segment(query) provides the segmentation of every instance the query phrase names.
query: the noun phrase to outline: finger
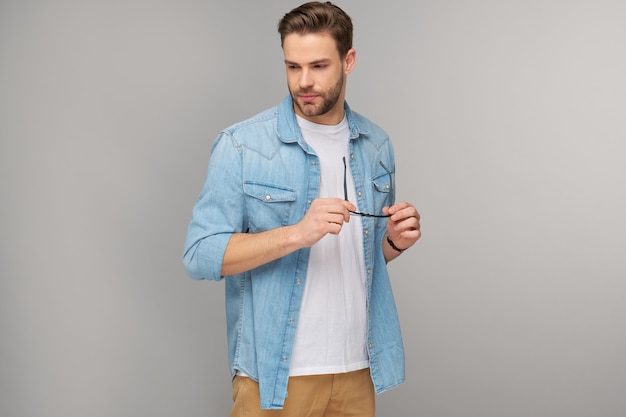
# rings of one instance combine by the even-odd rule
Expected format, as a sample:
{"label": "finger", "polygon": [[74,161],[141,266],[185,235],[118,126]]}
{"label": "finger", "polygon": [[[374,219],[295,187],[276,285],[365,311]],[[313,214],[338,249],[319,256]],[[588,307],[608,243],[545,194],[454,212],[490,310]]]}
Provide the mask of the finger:
{"label": "finger", "polygon": [[406,231],[402,233],[401,234],[399,239],[398,240],[399,243],[404,243],[405,245],[412,246],[416,241],[420,239],[421,235],[421,231],[419,230],[413,230],[411,231]]}
{"label": "finger", "polygon": [[417,224],[400,224],[402,225],[398,225],[388,228],[387,230],[390,235],[395,236],[399,236],[406,232],[411,232],[420,231],[420,226]]}
{"label": "finger", "polygon": [[342,221],[347,223],[350,219],[350,211],[356,211],[356,206],[348,201],[340,199],[328,199],[327,204],[323,208],[327,213],[332,214],[336,214],[342,216]]}
{"label": "finger", "polygon": [[342,201],[324,208],[330,219],[334,222],[341,223],[350,221],[350,210],[355,210],[356,208],[350,203],[346,201],[340,200]]}
{"label": "finger", "polygon": [[409,230],[405,230],[401,232],[394,236],[390,232],[390,236],[393,241],[406,247],[412,246],[416,241],[420,239],[421,235],[422,234],[420,230],[413,229]]}
{"label": "finger", "polygon": [[344,200],[342,200],[342,210],[345,222],[349,222],[351,217],[350,212],[353,211],[351,212],[357,211],[357,207],[353,204],[348,201]]}
{"label": "finger", "polygon": [[334,234],[338,234],[342,231],[343,226],[349,219],[349,212],[347,218],[342,214],[333,214],[327,218],[327,229],[328,233]]}
{"label": "finger", "polygon": [[399,202],[388,208],[389,209],[389,213],[393,215],[408,208],[414,208],[412,205],[407,202]]}
{"label": "finger", "polygon": [[341,203],[345,210],[348,211],[356,211],[357,209],[357,207],[352,203],[346,200],[341,200]]}
{"label": "finger", "polygon": [[356,211],[356,206],[349,201],[337,198],[322,198],[320,199],[316,199],[313,203],[319,208],[328,212],[343,213],[347,211]]}
{"label": "finger", "polygon": [[336,224],[342,227],[344,223],[349,221],[350,216],[348,211],[344,209],[341,213],[329,213],[325,216],[325,220],[329,223]]}
{"label": "finger", "polygon": [[342,229],[343,224],[341,223],[337,223],[329,222],[327,226],[327,233],[335,235],[339,234]]}
{"label": "finger", "polygon": [[405,219],[414,218],[420,221],[420,215],[414,207],[409,205],[409,206],[393,212],[392,212],[390,208],[390,215],[392,213],[391,220],[397,222],[401,221]]}
{"label": "finger", "polygon": [[420,219],[415,216],[410,216],[405,218],[401,218],[397,220],[394,219],[395,215],[389,218],[392,220],[388,223],[388,230],[393,231],[397,233],[406,230],[420,230]]}

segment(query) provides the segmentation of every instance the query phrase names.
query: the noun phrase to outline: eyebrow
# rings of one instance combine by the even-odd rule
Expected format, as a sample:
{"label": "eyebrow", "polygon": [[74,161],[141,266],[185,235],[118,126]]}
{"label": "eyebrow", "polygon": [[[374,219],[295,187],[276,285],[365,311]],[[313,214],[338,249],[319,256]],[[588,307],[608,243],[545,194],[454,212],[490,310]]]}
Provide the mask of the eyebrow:
{"label": "eyebrow", "polygon": [[[327,58],[323,58],[323,59],[316,60],[309,63],[306,65],[311,65],[326,64],[330,62],[331,60]],[[284,62],[288,65],[295,65],[300,66],[301,64],[285,59]]]}

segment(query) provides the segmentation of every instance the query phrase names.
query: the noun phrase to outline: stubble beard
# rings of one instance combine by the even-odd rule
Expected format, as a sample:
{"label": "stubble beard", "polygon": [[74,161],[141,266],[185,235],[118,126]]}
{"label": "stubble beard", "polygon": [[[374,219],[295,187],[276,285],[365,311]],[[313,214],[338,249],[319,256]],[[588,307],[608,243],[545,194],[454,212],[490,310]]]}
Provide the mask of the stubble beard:
{"label": "stubble beard", "polygon": [[[343,87],[343,77],[340,77],[338,81],[335,85],[325,92],[321,92],[313,90],[300,90],[295,92],[290,89],[290,93],[293,101],[303,115],[310,117],[314,117],[326,114],[327,113],[334,108],[338,101]],[[303,93],[304,95],[313,93],[322,98],[322,102],[319,106],[300,102],[298,95]]]}

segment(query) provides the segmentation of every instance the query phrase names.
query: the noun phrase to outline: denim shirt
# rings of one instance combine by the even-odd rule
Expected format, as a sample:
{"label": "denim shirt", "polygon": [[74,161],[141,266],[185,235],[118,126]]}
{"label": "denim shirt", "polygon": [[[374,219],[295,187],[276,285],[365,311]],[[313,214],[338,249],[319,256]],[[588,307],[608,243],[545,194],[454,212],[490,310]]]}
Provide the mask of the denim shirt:
{"label": "denim shirt", "polygon": [[[241,274],[223,277],[221,273],[223,256],[230,237],[235,233],[256,233],[296,223],[302,219],[313,200],[317,198],[320,184],[320,169],[318,157],[302,138],[289,95],[278,106],[222,131],[213,145],[205,184],[194,206],[185,244],[183,262],[189,276],[195,279],[225,280],[227,332],[230,369],[233,377],[239,369],[259,383],[261,407],[265,409],[281,409],[287,394],[290,361],[303,294],[310,249],[305,248]],[[368,351],[372,379],[377,394],[392,388],[404,381],[404,352],[398,316],[382,248],[387,219],[363,217],[363,252],[367,277]],[[358,209],[363,212],[380,213],[383,206],[393,205],[393,177],[395,170],[393,148],[387,135],[382,129],[350,109],[346,102],[345,109],[350,131],[348,164],[355,182]],[[383,167],[380,162],[391,171],[391,176]],[[336,162],[342,164],[341,155]]]}

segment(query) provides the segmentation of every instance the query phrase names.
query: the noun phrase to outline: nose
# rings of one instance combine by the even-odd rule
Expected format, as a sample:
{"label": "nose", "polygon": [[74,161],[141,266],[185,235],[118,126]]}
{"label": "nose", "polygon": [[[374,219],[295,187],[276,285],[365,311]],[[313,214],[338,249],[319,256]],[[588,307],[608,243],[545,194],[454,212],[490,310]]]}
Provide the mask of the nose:
{"label": "nose", "polygon": [[299,85],[301,89],[306,89],[312,87],[314,84],[313,78],[312,78],[310,73],[308,70],[304,69],[303,71],[302,69],[301,75],[299,81]]}

